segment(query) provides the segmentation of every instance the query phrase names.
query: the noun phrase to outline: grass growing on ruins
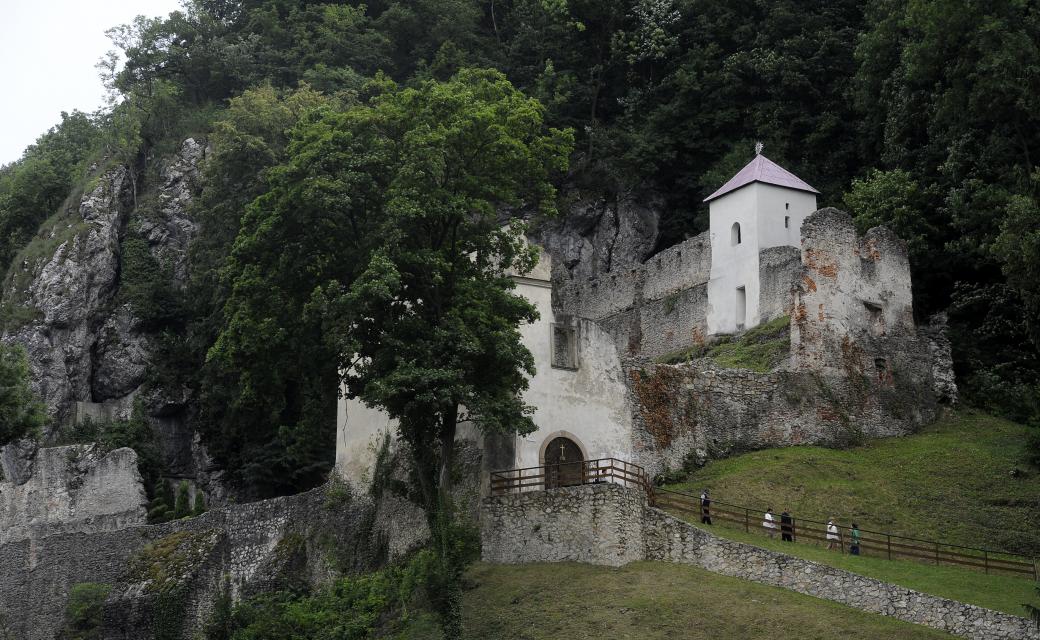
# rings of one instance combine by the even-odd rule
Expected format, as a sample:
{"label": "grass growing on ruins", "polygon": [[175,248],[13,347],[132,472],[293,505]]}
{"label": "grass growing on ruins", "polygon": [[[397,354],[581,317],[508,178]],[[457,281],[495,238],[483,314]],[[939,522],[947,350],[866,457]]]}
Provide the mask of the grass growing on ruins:
{"label": "grass growing on ruins", "polygon": [[784,316],[736,336],[724,336],[714,343],[659,357],[659,362],[667,364],[677,364],[697,358],[706,357],[727,368],[742,368],[761,373],[769,372],[787,358],[790,350],[790,316]]}
{"label": "grass growing on ruins", "polygon": [[778,513],[786,507],[796,516],[817,520],[833,517],[841,524],[858,523],[862,528],[970,546],[993,548],[1032,555],[1040,555],[1040,499],[1040,470],[1025,463],[1026,427],[975,411],[963,410],[952,413],[913,436],[872,441],[846,451],[816,447],[794,447],[763,450],[712,462],[692,474],[688,481],[668,487],[695,493],[708,486],[717,500],[760,509],[770,506]]}
{"label": "grass growing on ruins", "polygon": [[710,573],[697,567],[655,562],[638,562],[618,569],[577,564],[475,565],[467,576],[476,584],[463,598],[464,638],[471,639],[525,640],[622,638],[659,639],[682,638],[724,640],[787,635],[808,640],[830,638],[912,639],[949,638],[947,634],[777,588]]}

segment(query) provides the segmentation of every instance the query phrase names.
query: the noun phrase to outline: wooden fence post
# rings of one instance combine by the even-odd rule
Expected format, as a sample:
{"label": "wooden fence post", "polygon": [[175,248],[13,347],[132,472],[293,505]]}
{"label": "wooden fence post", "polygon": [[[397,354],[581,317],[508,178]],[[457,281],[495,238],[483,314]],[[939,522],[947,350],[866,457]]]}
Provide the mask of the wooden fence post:
{"label": "wooden fence post", "polygon": [[935,541],[935,555],[936,563],[937,567],[940,563],[939,556],[939,543]]}
{"label": "wooden fence post", "polygon": [[749,509],[745,507],[745,529],[746,533],[749,533]]}
{"label": "wooden fence post", "polygon": [[892,560],[891,553],[891,534],[886,534],[887,536],[887,550],[888,560]]}
{"label": "wooden fence post", "polygon": [[984,561],[985,573],[988,574],[988,551],[984,550]]}

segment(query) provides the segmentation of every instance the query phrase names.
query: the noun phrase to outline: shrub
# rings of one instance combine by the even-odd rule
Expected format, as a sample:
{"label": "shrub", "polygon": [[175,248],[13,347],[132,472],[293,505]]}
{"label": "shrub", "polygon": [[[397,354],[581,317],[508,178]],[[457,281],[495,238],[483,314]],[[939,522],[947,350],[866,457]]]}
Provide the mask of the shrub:
{"label": "shrub", "polygon": [[65,613],[65,628],[61,637],[67,640],[100,640],[103,604],[111,589],[108,584],[86,583],[79,583],[71,587]]}
{"label": "shrub", "polygon": [[191,516],[190,499],[190,488],[189,484],[186,480],[182,480],[178,486],[174,515],[174,519],[179,519]]}

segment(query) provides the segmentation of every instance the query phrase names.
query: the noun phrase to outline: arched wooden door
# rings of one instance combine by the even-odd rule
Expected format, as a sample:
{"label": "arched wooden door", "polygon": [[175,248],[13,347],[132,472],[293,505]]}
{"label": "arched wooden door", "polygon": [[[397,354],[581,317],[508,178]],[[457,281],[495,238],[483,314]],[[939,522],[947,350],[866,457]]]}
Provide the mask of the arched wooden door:
{"label": "arched wooden door", "polygon": [[547,489],[582,484],[584,461],[581,450],[575,442],[565,437],[557,437],[549,442],[545,452],[545,463],[546,471],[545,485]]}

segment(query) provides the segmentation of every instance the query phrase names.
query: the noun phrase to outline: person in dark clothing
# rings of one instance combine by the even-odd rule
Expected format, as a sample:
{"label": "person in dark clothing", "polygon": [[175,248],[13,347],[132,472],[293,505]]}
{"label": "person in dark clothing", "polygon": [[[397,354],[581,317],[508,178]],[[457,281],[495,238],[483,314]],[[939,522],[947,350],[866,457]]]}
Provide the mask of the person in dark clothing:
{"label": "person in dark clothing", "polygon": [[700,496],[701,502],[701,523],[710,525],[712,524],[710,514],[710,504],[711,502],[708,490],[706,488]]}
{"label": "person in dark clothing", "polygon": [[780,515],[781,525],[782,541],[793,541],[793,519],[786,508]]}

